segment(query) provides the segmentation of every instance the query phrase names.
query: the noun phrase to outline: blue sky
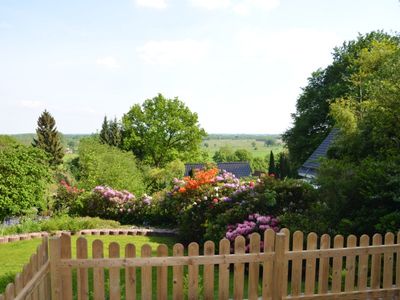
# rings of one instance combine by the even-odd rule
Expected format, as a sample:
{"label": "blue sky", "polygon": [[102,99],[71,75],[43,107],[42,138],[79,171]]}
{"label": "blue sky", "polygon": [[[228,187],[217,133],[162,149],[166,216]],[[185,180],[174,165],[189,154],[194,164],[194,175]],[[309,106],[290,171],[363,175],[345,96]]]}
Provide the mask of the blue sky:
{"label": "blue sky", "polygon": [[292,125],[290,114],[294,112],[296,100],[312,71],[330,64],[332,48],[354,38],[359,34],[380,29],[393,33],[400,28],[400,2],[396,0],[176,0],[65,0],[61,1],[47,0],[0,0],[0,133],[17,133],[34,132],[38,116],[46,108],[56,119],[58,129],[64,133],[92,133],[99,129],[104,116],[120,118],[132,105],[153,97],[160,93],[169,98],[177,96],[193,111],[198,113],[200,124],[208,133],[281,133]]}

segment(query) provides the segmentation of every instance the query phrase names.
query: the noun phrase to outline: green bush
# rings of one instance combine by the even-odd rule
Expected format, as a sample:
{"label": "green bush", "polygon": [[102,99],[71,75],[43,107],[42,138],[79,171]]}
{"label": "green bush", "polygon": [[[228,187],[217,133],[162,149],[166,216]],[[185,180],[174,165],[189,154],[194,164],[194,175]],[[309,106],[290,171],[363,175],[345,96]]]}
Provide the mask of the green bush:
{"label": "green bush", "polygon": [[143,194],[145,190],[141,171],[137,168],[135,156],[130,152],[126,152],[114,147],[99,143],[95,138],[85,138],[80,141],[79,148],[79,161],[78,165],[79,170],[78,177],[80,187],[85,189],[90,190],[99,185],[111,186],[116,189],[121,190],[127,190],[132,192],[137,195]]}
{"label": "green bush", "polygon": [[0,147],[0,222],[7,216],[23,215],[28,210],[35,208],[40,211],[46,209],[47,189],[51,179],[51,174],[48,165],[48,158],[42,150],[31,147],[19,145],[12,146]]}
{"label": "green bush", "polygon": [[34,220],[29,218],[23,219],[21,223],[17,225],[4,227],[0,227],[0,235],[7,235],[24,233],[45,231],[50,232],[58,231],[63,230],[74,232],[85,229],[115,228],[119,227],[120,223],[115,221],[107,220],[103,220],[99,218],[81,217],[75,217],[75,218],[65,215],[57,216],[52,218],[43,220]]}

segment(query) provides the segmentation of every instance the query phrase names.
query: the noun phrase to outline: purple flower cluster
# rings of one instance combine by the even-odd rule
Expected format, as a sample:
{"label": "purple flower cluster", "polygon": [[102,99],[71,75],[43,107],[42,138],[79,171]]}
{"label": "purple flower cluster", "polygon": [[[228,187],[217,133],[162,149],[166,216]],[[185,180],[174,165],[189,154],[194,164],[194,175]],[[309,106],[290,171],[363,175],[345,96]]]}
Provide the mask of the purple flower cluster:
{"label": "purple flower cluster", "polygon": [[248,250],[248,243],[250,238],[250,234],[256,232],[261,234],[261,237],[263,237],[263,232],[268,229],[271,229],[278,233],[279,229],[279,223],[278,219],[270,215],[262,215],[255,213],[257,214],[252,214],[248,216],[247,220],[244,220],[244,222],[233,225],[232,224],[227,226],[227,231],[225,236],[231,243],[232,248],[236,237],[241,235],[245,237],[247,242],[246,251]]}
{"label": "purple flower cluster", "polygon": [[135,200],[135,196],[131,193],[125,190],[123,191],[118,191],[106,186],[96,186],[92,191],[99,194],[103,197],[110,201],[114,202],[118,204],[123,204],[127,202]]}

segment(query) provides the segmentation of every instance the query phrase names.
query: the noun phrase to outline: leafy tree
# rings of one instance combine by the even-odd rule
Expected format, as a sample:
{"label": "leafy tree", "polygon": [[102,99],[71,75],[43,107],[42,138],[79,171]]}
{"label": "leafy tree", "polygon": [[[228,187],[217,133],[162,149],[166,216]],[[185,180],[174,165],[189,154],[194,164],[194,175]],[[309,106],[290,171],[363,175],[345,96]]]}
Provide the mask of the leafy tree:
{"label": "leafy tree", "polygon": [[322,199],[326,208],[323,213],[326,222],[334,231],[342,233],[372,233],[378,230],[382,232],[398,227],[400,223],[400,125],[398,117],[400,113],[399,101],[400,97],[400,76],[398,71],[400,67],[400,42],[395,48],[390,41],[375,41],[370,48],[361,49],[358,57],[353,60],[353,65],[358,67],[351,78],[359,93],[342,98],[331,105],[331,114],[340,130],[340,134],[334,146],[329,152],[329,159],[323,163],[318,176],[318,182]]}
{"label": "leafy tree", "polygon": [[46,210],[46,205],[47,187],[51,179],[49,167],[47,162],[48,158],[45,152],[40,149],[19,145],[14,145],[11,141],[11,145],[0,147],[0,220],[2,220],[7,216],[22,215],[31,209]]}
{"label": "leafy tree", "polygon": [[261,171],[266,172],[267,168],[267,161],[264,159],[260,157],[255,157],[250,161],[251,169],[254,171]]}
{"label": "leafy tree", "polygon": [[38,119],[37,123],[38,127],[36,130],[37,139],[34,139],[32,145],[43,150],[49,154],[50,158],[49,162],[51,166],[56,166],[62,163],[62,159],[64,155],[64,151],[61,142],[61,138],[55,126],[55,120],[51,114],[46,110],[45,110]]}
{"label": "leafy tree", "polygon": [[148,166],[143,166],[142,169],[144,177],[144,182],[146,186],[146,191],[151,192],[155,192],[160,191],[167,188],[172,188],[174,178],[182,178],[184,174],[185,168],[184,163],[178,160],[170,162],[163,168],[152,168]]}
{"label": "leafy tree", "polygon": [[10,146],[16,145],[19,144],[17,140],[14,138],[8,135],[0,135],[0,149],[3,148]]}
{"label": "leafy tree", "polygon": [[144,191],[143,177],[141,171],[137,168],[135,156],[130,152],[123,151],[117,148],[102,144],[95,138],[85,138],[80,141],[79,148],[79,158],[77,167],[75,161],[75,168],[79,169],[80,186],[88,190],[93,188],[98,185],[106,185],[119,190],[127,190],[137,195],[141,195]]}
{"label": "leafy tree", "polygon": [[223,162],[236,161],[236,158],[232,148],[228,146],[224,146],[219,148],[219,150],[215,152],[213,158],[214,162],[218,163],[219,162]]}
{"label": "leafy tree", "polygon": [[115,117],[114,120],[107,120],[107,117],[105,116],[103,121],[102,128],[99,135],[100,141],[105,144],[112,146],[118,147],[122,145],[122,134],[121,127],[119,123]]}
{"label": "leafy tree", "polygon": [[269,162],[268,173],[270,174],[274,174],[276,175],[275,161],[273,151],[272,153],[272,149],[270,153]]}
{"label": "leafy tree", "polygon": [[334,124],[334,120],[330,114],[330,104],[342,98],[353,97],[362,102],[365,95],[363,94],[365,86],[363,83],[364,76],[360,70],[360,66],[354,63],[359,56],[362,50],[368,52],[376,42],[383,42],[394,45],[398,45],[399,41],[399,36],[392,36],[380,31],[358,36],[356,40],[346,42],[340,47],[335,48],[333,54],[333,63],[324,69],[320,69],[313,73],[308,80],[308,85],[304,88],[296,103],[296,113],[292,114],[294,126],[288,130],[283,135],[283,140],[286,144],[289,150],[290,158],[294,168],[297,169],[311,154],[318,146],[327,135]]}
{"label": "leafy tree", "polygon": [[177,159],[187,161],[195,158],[200,155],[200,147],[202,140],[206,135],[205,131],[198,125],[198,117],[196,113],[191,112],[189,108],[181,101],[177,97],[173,99],[166,99],[163,95],[160,94],[152,99],[146,99],[142,106],[138,104],[134,105],[122,118],[124,148],[133,152],[137,158],[155,167],[164,167],[167,163]]}
{"label": "leafy tree", "polygon": [[239,149],[235,151],[234,154],[235,161],[239,161],[246,162],[244,161],[250,162],[253,158],[251,152],[245,149]]}

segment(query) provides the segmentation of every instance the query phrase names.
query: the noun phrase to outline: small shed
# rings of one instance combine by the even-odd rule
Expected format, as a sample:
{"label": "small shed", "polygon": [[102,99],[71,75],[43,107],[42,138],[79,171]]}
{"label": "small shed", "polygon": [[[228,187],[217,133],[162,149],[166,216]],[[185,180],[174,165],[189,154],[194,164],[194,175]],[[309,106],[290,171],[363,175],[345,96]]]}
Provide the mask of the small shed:
{"label": "small shed", "polygon": [[[229,172],[233,174],[238,178],[251,176],[251,170],[249,162],[220,162],[222,163],[217,163],[217,165],[218,169],[223,170],[227,172]],[[189,176],[190,171],[193,170],[199,170],[204,169],[205,164],[199,163],[188,163],[186,164],[185,165],[185,175],[183,176]]]}
{"label": "small shed", "polygon": [[339,131],[337,128],[333,128],[326,138],[322,142],[317,148],[311,155],[298,170],[298,175],[305,178],[315,178],[320,164],[319,159],[327,156],[327,151],[335,139]]}

